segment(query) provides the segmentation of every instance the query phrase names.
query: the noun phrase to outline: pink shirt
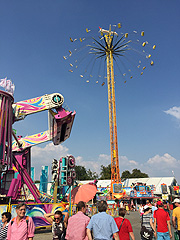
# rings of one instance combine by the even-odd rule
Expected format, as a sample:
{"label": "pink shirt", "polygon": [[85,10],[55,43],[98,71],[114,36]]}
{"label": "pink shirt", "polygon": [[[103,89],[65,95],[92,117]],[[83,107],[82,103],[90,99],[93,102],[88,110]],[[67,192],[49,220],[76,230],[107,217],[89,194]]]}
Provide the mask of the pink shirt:
{"label": "pink shirt", "polygon": [[66,234],[66,239],[69,240],[88,240],[87,234],[86,232],[86,228],[90,220],[90,218],[86,216],[83,212],[79,211],[78,213],[69,218],[68,223]]}
{"label": "pink shirt", "polygon": [[30,238],[34,237],[35,226],[31,217],[29,217],[28,224],[28,228],[27,226],[26,217],[25,217],[20,221],[18,225],[17,224],[17,220],[16,222],[17,216],[11,226],[11,220],[8,227],[7,236],[6,240],[28,240],[28,238]]}

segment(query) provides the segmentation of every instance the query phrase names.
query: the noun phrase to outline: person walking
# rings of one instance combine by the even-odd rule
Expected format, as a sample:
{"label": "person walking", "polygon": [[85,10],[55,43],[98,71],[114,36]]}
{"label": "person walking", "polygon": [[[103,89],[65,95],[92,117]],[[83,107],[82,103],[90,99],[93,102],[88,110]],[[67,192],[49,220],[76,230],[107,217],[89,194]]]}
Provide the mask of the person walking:
{"label": "person walking", "polygon": [[126,210],[123,208],[119,208],[119,217],[118,217],[114,219],[116,223],[119,230],[118,235],[119,235],[119,239],[122,240],[130,240],[130,236],[132,240],[135,240],[134,234],[132,228],[131,224],[129,220],[124,218],[125,214],[126,214]]}
{"label": "person walking", "polygon": [[[150,234],[151,238],[150,236],[149,239],[153,239],[153,233],[156,238],[156,230],[153,224],[153,220],[151,206],[149,205],[145,205],[144,208],[144,213],[141,217],[141,240],[146,240],[146,235],[148,235],[149,235],[150,232]],[[145,231],[144,232],[143,227],[145,227]],[[147,234],[146,233],[146,231],[147,229],[148,231]],[[143,233],[145,232],[145,234]]]}
{"label": "person walking", "polygon": [[166,212],[168,212],[168,213],[170,217],[170,212],[169,203],[166,201],[163,202],[163,207]]}
{"label": "person walking", "polygon": [[[56,211],[54,212],[56,213],[48,213],[44,214],[45,219],[51,224],[52,224],[52,228],[53,240],[64,240],[65,238],[66,231],[65,224],[67,221],[66,222],[67,215],[68,213],[66,212],[62,213],[62,212],[58,210]],[[63,219],[63,215],[65,215],[64,222]],[[54,219],[52,218],[53,216],[54,218]]]}
{"label": "person walking", "polygon": [[152,212],[152,216],[153,222],[154,224],[154,211],[157,210],[157,206],[156,208],[154,201],[152,204],[152,209],[151,207]]}
{"label": "person walking", "polygon": [[130,214],[129,209],[130,211],[129,205],[131,205],[126,202],[125,205],[125,209],[127,213],[128,216]]}
{"label": "person walking", "polygon": [[120,203],[120,208],[124,208],[124,205],[122,200]]}
{"label": "person walking", "polygon": [[31,217],[25,216],[26,212],[26,204],[24,203],[19,203],[16,207],[16,212],[17,216],[11,220],[8,227],[7,236],[6,240],[33,240],[35,228],[35,226]]}
{"label": "person walking", "polygon": [[86,211],[86,204],[82,201],[80,201],[77,205],[78,212],[74,215],[69,218],[66,235],[66,239],[69,240],[88,240],[87,234],[87,230],[86,228],[90,220],[90,218],[89,217],[85,215]]}
{"label": "person walking", "polygon": [[141,217],[144,213],[144,208],[142,204],[142,202],[139,207],[139,213]]}
{"label": "person walking", "polygon": [[155,229],[157,224],[157,240],[170,240],[170,238],[172,238],[171,228],[170,223],[170,219],[169,215],[163,208],[163,203],[160,201],[158,201],[157,204],[158,209],[154,211],[154,225]]}
{"label": "person walking", "polygon": [[97,205],[99,213],[96,214],[92,216],[90,221],[87,227],[87,235],[89,240],[92,240],[91,229],[93,232],[94,240],[98,240],[102,239],[107,240],[111,240],[114,235],[114,237],[115,240],[119,240],[118,230],[119,232],[119,230],[113,217],[107,214],[106,215],[107,205],[106,201],[99,201]]}
{"label": "person walking", "polygon": [[7,236],[7,233],[9,222],[11,219],[11,213],[7,212],[3,212],[5,213],[2,213],[2,222],[0,226],[0,240],[5,240]]}
{"label": "person walking", "polygon": [[175,198],[173,202],[174,203],[176,207],[173,211],[172,218],[173,227],[176,229],[176,218],[177,220],[177,229],[179,237],[180,240],[180,199],[176,198]]}

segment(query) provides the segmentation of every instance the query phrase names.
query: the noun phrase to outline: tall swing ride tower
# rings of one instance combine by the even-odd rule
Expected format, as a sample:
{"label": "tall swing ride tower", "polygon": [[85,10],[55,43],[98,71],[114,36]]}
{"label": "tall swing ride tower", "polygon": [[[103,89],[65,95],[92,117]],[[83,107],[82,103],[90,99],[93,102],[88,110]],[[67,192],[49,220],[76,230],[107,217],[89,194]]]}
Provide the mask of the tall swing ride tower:
{"label": "tall swing ride tower", "polygon": [[[89,83],[89,79],[93,77],[91,73],[97,59],[105,59],[106,66],[107,70],[107,77],[108,95],[109,123],[110,135],[111,166],[111,191],[112,195],[117,197],[116,193],[118,193],[118,198],[122,196],[122,187],[120,175],[119,162],[118,150],[117,129],[116,115],[115,92],[114,67],[113,60],[117,65],[122,79],[124,79],[124,84],[129,79],[133,78],[131,70],[126,68],[124,61],[131,65],[133,70],[137,71],[138,75],[143,75],[143,73],[146,68],[144,61],[149,60],[152,55],[144,50],[143,51],[133,47],[135,44],[135,47],[144,47],[150,44],[146,41],[142,42],[138,38],[136,41],[132,40],[127,40],[128,36],[132,34],[138,36],[138,32],[134,31],[131,33],[122,33],[118,34],[115,30],[111,31],[111,24],[107,30],[100,28],[101,37],[97,41],[94,37],[82,38],[79,39],[81,43],[85,40],[90,39],[94,41],[89,44],[84,46],[83,45],[81,49],[75,48],[74,51],[69,50],[69,56],[62,56],[65,60],[75,54],[72,53],[77,53],[86,48],[86,47],[90,48],[89,54],[94,54],[95,56],[90,73],[87,69],[79,76],[82,78],[88,77],[87,78],[86,82]],[[74,63],[70,63],[71,68],[68,72],[74,72],[73,67],[78,68],[78,62],[80,63],[86,57],[83,57],[79,60],[75,59]],[[78,41],[78,39],[72,39],[70,36],[70,41],[73,42]],[[141,31],[139,36],[144,37],[144,31]],[[118,63],[117,58],[121,64],[122,70],[119,68]],[[121,28],[121,24],[119,22],[115,27]],[[150,59],[150,65],[154,65],[154,62]],[[128,51],[134,54],[133,56],[128,55]],[[86,29],[86,33],[88,33],[88,35],[91,30]],[[143,59],[141,60],[136,56],[140,55]],[[153,45],[152,49],[155,49],[157,45]],[[103,86],[105,83],[104,81],[101,85]],[[89,62],[86,67],[90,66]],[[123,73],[124,69],[127,73]],[[101,77],[99,74],[97,78]],[[98,83],[99,79],[95,82]],[[123,61],[120,60],[123,59]]]}
{"label": "tall swing ride tower", "polygon": [[[95,55],[99,55],[98,58],[101,57],[106,57],[107,70],[107,76],[108,96],[108,100],[109,118],[110,140],[111,162],[111,192],[113,196],[114,194],[114,183],[117,187],[117,185],[121,185],[120,171],[119,166],[118,147],[117,130],[116,112],[115,95],[115,88],[114,73],[114,69],[113,60],[115,56],[122,56],[122,55],[127,49],[127,48],[129,41],[126,41],[124,44],[125,38],[122,42],[122,39],[127,36],[125,34],[120,40],[113,44],[114,36],[118,35],[115,31],[111,31],[111,24],[108,31],[101,28],[100,29],[101,34],[104,41],[105,45],[103,45],[98,41],[94,39],[95,41],[99,47],[96,47],[92,46],[91,50],[93,50]],[[120,26],[122,25],[118,24],[118,28],[122,27]]]}
{"label": "tall swing ride tower", "polygon": [[105,49],[107,66],[107,76],[108,96],[109,117],[110,138],[111,161],[111,192],[113,192],[112,190],[114,182],[115,183],[121,183],[120,173],[119,168],[118,147],[117,132],[116,111],[115,96],[114,75],[114,71],[113,60],[114,49],[112,44],[113,42],[113,38],[112,34],[111,29],[111,27],[107,33],[106,32],[105,39],[106,45]]}

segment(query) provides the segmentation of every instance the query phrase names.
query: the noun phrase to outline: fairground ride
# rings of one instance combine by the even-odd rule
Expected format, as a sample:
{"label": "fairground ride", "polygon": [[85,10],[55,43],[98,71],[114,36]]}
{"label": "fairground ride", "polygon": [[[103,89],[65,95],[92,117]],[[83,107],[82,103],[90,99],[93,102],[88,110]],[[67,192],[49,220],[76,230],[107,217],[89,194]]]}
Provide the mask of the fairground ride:
{"label": "fairground ride", "polygon": [[[30,176],[31,170],[31,147],[44,142],[52,140],[53,144],[56,145],[60,144],[69,138],[71,131],[75,115],[75,112],[67,111],[63,106],[64,98],[60,93],[48,94],[27,100],[14,103],[14,99],[12,95],[5,91],[0,91],[0,175],[1,179],[0,192],[0,202],[3,203],[24,201],[28,201],[27,194],[27,189],[29,190],[36,203],[47,202],[53,202],[52,197],[44,194],[41,194],[32,180]],[[43,111],[48,109],[49,117],[49,130],[29,136],[24,137],[17,137],[12,128],[13,123],[20,120],[23,120],[27,115]],[[12,143],[12,136],[14,137],[14,141]]]}
{"label": "fairground ride", "polygon": [[[86,81],[88,84],[93,76],[92,71],[95,66],[95,60],[104,58],[104,64],[106,61],[107,75],[103,78],[107,78],[108,96],[109,121],[110,137],[111,164],[111,193],[113,197],[119,198],[123,197],[123,192],[121,180],[120,176],[119,161],[118,150],[117,127],[116,115],[115,92],[114,67],[113,61],[115,61],[117,65],[120,75],[124,81],[124,84],[128,80],[133,78],[136,75],[132,75],[132,70],[133,68],[141,76],[146,68],[144,61],[148,60],[151,58],[151,54],[144,50],[137,50],[135,46],[144,47],[150,44],[146,41],[141,42],[138,38],[136,41],[126,39],[132,35],[127,33],[122,33],[118,34],[115,30],[116,28],[120,29],[122,24],[118,23],[117,25],[113,25],[114,30],[111,30],[111,24],[108,31],[99,27],[101,36],[98,37],[98,40],[93,37],[83,37],[79,39],[81,43],[86,40],[90,39],[94,41],[89,44],[87,44],[79,49],[75,47],[74,51],[69,50],[69,56],[62,56],[65,60],[77,53],[87,48],[91,50],[87,53],[95,56],[92,66],[90,66],[90,62],[86,64],[91,67],[89,73],[87,67],[80,75],[81,79],[86,77]],[[88,55],[86,55],[80,59],[76,59],[74,63],[70,63],[71,68],[68,72],[74,72],[73,68],[75,65],[75,69],[79,68],[78,63],[81,63],[82,61]],[[96,78],[96,83],[99,83],[100,79],[102,79],[100,73],[99,75],[100,69],[98,69],[98,74]],[[142,56],[144,60],[133,59],[138,55]],[[122,59],[131,66],[132,69],[127,68],[126,65],[121,59]],[[77,42],[78,39],[69,38],[71,42]],[[141,31],[139,36],[144,37],[144,31]],[[86,34],[92,31],[86,28]],[[137,31],[133,31],[132,34],[137,35],[138,33]],[[152,66],[154,63],[151,59],[149,64]],[[133,52],[134,56],[127,55],[131,52]],[[152,49],[156,49],[156,45],[153,45]],[[120,68],[118,65],[118,61],[115,59],[118,59],[120,63]],[[104,86],[105,82],[103,81],[101,85]],[[134,43],[135,47],[132,47]]]}

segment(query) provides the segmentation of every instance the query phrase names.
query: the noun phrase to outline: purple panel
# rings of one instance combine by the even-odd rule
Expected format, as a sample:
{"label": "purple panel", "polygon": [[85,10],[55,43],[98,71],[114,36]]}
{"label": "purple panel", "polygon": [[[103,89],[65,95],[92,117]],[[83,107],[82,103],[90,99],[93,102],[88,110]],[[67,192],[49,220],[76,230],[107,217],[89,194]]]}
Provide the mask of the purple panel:
{"label": "purple panel", "polygon": [[8,167],[12,165],[12,122],[13,117],[12,104],[14,100],[12,96],[6,92],[2,91],[0,91],[0,100],[1,104],[0,113],[0,161],[3,165],[7,163]]}
{"label": "purple panel", "polygon": [[18,187],[19,189],[21,182],[20,184],[20,180],[16,179],[12,179],[12,180],[9,190],[7,194],[8,197],[12,197],[12,199],[16,199],[18,192]]}

